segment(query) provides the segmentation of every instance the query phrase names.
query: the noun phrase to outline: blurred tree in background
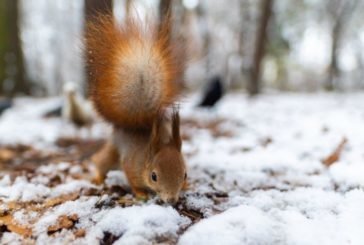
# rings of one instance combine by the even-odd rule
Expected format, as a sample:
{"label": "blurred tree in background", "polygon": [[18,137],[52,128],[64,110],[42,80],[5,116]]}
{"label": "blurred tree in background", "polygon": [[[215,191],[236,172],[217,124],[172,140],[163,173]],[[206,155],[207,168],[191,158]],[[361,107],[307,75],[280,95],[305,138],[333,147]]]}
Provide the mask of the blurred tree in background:
{"label": "blurred tree in background", "polygon": [[0,93],[7,95],[12,95],[16,92],[25,93],[29,93],[29,85],[26,83],[24,71],[20,37],[19,33],[18,2],[17,0],[2,0],[0,3],[0,70]]}
{"label": "blurred tree in background", "polygon": [[256,33],[255,44],[254,50],[252,67],[250,73],[251,73],[248,88],[250,95],[255,95],[260,93],[261,87],[261,71],[262,61],[265,55],[265,49],[267,41],[267,30],[268,26],[272,13],[273,0],[262,0],[261,3],[260,12],[261,12],[259,21]]}
{"label": "blurred tree in background", "polygon": [[328,90],[334,90],[336,84],[340,79],[341,74],[341,70],[338,63],[339,61],[339,49],[343,40],[344,30],[348,24],[355,10],[358,6],[359,0],[326,0],[325,3],[327,9],[327,13],[331,23],[331,37],[332,41],[331,48],[331,55],[327,81],[326,80],[325,88]]}

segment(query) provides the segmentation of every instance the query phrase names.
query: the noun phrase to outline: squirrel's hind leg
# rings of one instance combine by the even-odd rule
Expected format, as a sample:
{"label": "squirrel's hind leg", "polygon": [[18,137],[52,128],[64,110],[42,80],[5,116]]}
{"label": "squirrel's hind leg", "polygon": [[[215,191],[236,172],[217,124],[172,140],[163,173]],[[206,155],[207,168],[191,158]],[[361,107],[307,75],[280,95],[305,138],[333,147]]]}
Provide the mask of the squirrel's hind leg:
{"label": "squirrel's hind leg", "polygon": [[97,184],[101,184],[103,182],[108,171],[116,168],[119,166],[120,156],[117,147],[110,141],[109,141],[105,143],[105,144],[100,150],[93,155],[91,159],[94,164],[95,164],[96,168],[96,172],[94,180]]}

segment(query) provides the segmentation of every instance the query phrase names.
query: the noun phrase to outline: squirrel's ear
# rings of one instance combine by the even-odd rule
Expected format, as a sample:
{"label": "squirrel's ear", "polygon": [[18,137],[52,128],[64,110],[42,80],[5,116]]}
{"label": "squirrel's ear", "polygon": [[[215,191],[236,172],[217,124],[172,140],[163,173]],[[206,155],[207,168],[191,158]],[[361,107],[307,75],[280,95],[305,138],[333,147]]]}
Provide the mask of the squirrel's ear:
{"label": "squirrel's ear", "polygon": [[160,129],[162,125],[162,118],[159,114],[155,119],[153,123],[152,130],[150,138],[150,148],[152,153],[156,153],[161,149],[162,145],[163,141],[162,143],[160,132]]}
{"label": "squirrel's ear", "polygon": [[180,121],[179,114],[177,110],[175,110],[173,111],[172,122],[172,140],[174,144],[179,151],[181,151],[182,144],[182,140],[180,134]]}

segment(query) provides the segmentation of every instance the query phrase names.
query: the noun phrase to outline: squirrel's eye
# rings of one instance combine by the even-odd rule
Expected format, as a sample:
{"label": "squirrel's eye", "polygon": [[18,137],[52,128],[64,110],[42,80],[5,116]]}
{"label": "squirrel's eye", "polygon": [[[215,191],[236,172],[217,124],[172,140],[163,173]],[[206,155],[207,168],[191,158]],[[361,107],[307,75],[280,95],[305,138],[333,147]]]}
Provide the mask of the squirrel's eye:
{"label": "squirrel's eye", "polygon": [[187,177],[187,173],[185,173],[184,178],[186,181]]}
{"label": "squirrel's eye", "polygon": [[158,181],[157,180],[157,176],[155,172],[152,172],[152,173],[151,177],[154,182]]}

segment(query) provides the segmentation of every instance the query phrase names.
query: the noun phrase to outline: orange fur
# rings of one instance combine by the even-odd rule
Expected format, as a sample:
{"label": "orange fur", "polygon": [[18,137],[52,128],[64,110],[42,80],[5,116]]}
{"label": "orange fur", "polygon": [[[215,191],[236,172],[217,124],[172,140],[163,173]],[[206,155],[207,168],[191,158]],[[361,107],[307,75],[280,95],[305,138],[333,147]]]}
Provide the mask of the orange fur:
{"label": "orange fur", "polygon": [[154,119],[159,112],[172,105],[178,97],[181,87],[184,68],[184,61],[179,54],[182,50],[180,42],[176,40],[170,41],[168,27],[157,28],[154,24],[142,24],[140,20],[129,19],[122,25],[118,24],[110,14],[99,17],[88,26],[86,38],[88,53],[88,69],[91,78],[90,85],[90,94],[96,108],[105,119],[117,127],[126,128],[150,128]]}
{"label": "orange fur", "polygon": [[[91,98],[96,108],[103,117],[114,126],[114,131],[109,142],[92,158],[97,168],[97,180],[102,181],[108,170],[112,169],[115,162],[120,163],[136,196],[145,198],[150,191],[159,195],[164,202],[175,203],[178,199],[180,191],[186,186],[186,167],[181,151],[181,138],[179,129],[180,125],[178,112],[174,110],[172,117],[168,119],[165,110],[174,104],[182,88],[182,80],[184,69],[184,50],[179,42],[170,38],[169,25],[165,24],[160,28],[151,24],[143,25],[140,21],[129,19],[122,25],[117,24],[111,15],[97,17],[95,22],[89,25],[87,33],[88,59],[88,69],[91,78],[90,85]],[[158,176],[154,181],[152,175]]]}

